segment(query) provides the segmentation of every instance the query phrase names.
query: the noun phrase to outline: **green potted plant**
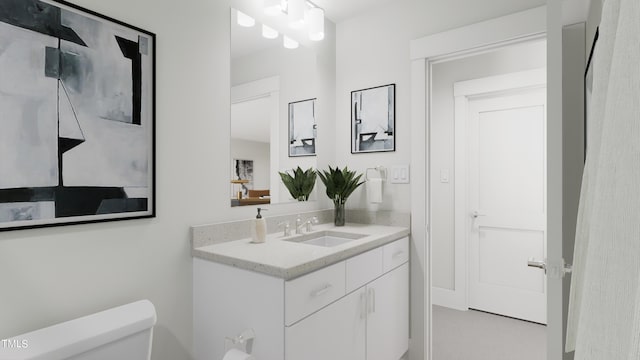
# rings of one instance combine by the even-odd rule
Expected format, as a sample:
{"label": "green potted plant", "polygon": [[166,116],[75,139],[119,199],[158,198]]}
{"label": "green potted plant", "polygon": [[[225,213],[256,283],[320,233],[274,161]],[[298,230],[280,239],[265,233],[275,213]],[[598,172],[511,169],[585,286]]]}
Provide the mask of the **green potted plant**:
{"label": "green potted plant", "polygon": [[299,166],[293,170],[293,176],[286,172],[278,172],[285,186],[293,198],[299,201],[308,201],[310,194],[315,186],[317,175],[316,171],[310,168],[304,171]]}
{"label": "green potted plant", "polygon": [[328,171],[324,170],[318,173],[326,188],[326,194],[334,202],[334,222],[336,226],[344,226],[345,222],[345,203],[349,197],[353,192],[357,188],[364,183],[364,181],[360,182],[362,174],[358,174],[354,171],[350,171],[347,167],[341,170],[337,166],[334,170],[330,165]]}

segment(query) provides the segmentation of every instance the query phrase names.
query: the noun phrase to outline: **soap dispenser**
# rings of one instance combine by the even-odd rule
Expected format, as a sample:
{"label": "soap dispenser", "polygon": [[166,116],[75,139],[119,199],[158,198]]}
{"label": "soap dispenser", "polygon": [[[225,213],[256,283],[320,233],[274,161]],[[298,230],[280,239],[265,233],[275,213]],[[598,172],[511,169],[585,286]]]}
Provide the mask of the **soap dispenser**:
{"label": "soap dispenser", "polygon": [[251,228],[252,238],[252,243],[264,243],[266,239],[266,235],[267,231],[266,226],[266,220],[261,216],[261,211],[265,211],[269,209],[257,208],[257,217],[253,220]]}

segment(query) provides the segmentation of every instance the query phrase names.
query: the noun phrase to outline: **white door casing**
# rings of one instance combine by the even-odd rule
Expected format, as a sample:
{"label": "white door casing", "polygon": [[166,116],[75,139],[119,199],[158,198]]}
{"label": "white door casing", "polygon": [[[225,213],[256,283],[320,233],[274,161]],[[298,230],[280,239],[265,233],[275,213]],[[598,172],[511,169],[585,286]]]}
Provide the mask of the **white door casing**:
{"label": "white door casing", "polygon": [[[456,273],[461,274],[460,297],[469,301],[463,306],[546,324],[546,286],[544,272],[526,266],[529,257],[544,258],[546,250],[546,108],[545,69],[529,71],[456,83],[456,244],[468,258],[468,269],[462,260],[456,264]],[[468,278],[468,287],[463,285]]]}
{"label": "white door casing", "polygon": [[[411,310],[413,314],[424,318],[424,322],[413,322],[410,360],[431,360],[431,286],[430,235],[429,223],[431,215],[428,177],[430,172],[429,147],[431,112],[431,71],[434,63],[514,44],[546,37],[548,42],[547,51],[548,106],[547,147],[548,152],[547,177],[547,226],[548,246],[547,259],[554,269],[562,256],[562,107],[562,43],[563,3],[558,0],[550,0],[544,6],[413,40],[411,44],[411,137],[412,157],[411,161],[412,203],[412,246],[416,251],[412,253],[412,301]],[[551,277],[548,281],[548,360],[558,360],[563,358],[562,293],[562,279]],[[424,277],[413,276],[419,269],[424,269]]]}

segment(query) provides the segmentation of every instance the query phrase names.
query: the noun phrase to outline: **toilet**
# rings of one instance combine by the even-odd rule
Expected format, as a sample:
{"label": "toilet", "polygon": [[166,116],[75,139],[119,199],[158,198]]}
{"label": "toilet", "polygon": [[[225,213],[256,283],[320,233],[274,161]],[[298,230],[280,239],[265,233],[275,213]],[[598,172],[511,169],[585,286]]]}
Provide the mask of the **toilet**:
{"label": "toilet", "polygon": [[79,360],[150,360],[153,330],[157,319],[154,305],[149,300],[142,300],[97,313],[3,340],[0,344],[0,359],[7,360],[56,360],[60,359]]}

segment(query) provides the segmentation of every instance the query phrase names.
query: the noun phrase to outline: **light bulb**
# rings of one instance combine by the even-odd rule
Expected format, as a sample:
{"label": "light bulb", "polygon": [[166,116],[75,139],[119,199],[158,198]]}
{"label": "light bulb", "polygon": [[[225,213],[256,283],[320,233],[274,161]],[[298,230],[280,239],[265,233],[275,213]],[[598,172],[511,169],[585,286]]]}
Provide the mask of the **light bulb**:
{"label": "light bulb", "polygon": [[278,37],[279,35],[279,33],[274,29],[263,24],[262,27],[262,36],[265,38],[270,39],[274,39]]}
{"label": "light bulb", "polygon": [[284,37],[283,35],[283,44],[285,48],[290,49],[294,49],[298,48],[299,45],[298,42],[292,39],[285,35]]}
{"label": "light bulb", "polygon": [[265,0],[264,3],[264,13],[268,16],[276,16],[282,13],[282,11],[281,0]]}
{"label": "light bulb", "polygon": [[245,27],[253,27],[255,24],[255,19],[240,11],[237,11],[237,21],[238,25]]}
{"label": "light bulb", "polygon": [[310,40],[315,41],[319,41],[324,39],[324,10],[320,8],[315,7],[308,10],[306,15],[309,28],[309,36]]}
{"label": "light bulb", "polygon": [[304,24],[305,0],[289,0],[287,9],[288,15],[288,22],[290,27],[296,29],[301,28]]}

